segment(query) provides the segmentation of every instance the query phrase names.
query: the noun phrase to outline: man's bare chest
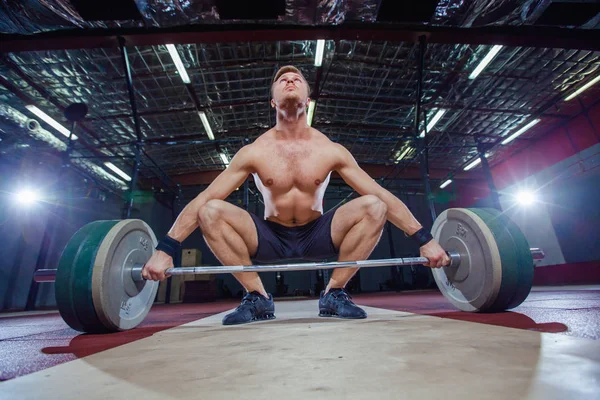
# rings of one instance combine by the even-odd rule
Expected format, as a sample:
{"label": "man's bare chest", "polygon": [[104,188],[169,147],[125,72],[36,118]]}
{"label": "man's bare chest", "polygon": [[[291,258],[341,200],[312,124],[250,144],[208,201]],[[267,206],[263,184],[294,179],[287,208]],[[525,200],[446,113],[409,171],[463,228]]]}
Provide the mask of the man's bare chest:
{"label": "man's bare chest", "polygon": [[285,191],[290,190],[295,187],[303,191],[311,192],[319,189],[326,180],[333,167],[333,161],[317,148],[302,148],[298,146],[289,148],[275,148],[264,154],[256,164],[256,173],[264,186],[272,191]]}

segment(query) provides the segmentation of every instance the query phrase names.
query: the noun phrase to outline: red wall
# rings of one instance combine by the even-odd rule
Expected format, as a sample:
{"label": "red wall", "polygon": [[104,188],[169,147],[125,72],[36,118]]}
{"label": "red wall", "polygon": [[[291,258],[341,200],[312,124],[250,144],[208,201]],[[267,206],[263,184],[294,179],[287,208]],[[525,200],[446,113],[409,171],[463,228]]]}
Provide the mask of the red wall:
{"label": "red wall", "polygon": [[[550,130],[547,134],[543,134],[534,140],[522,140],[519,144],[512,147],[512,155],[502,154],[506,159],[498,164],[492,160],[492,173],[495,185],[500,190],[517,182],[531,175],[541,171],[600,142],[600,102],[588,110],[588,117],[583,113],[563,124]],[[451,204],[452,207],[469,207],[479,199],[489,196],[489,189],[486,181],[477,181],[457,180],[455,186],[457,194],[457,201]],[[556,126],[559,121],[555,118],[543,118],[543,121],[531,129],[547,129],[551,126]]]}
{"label": "red wall", "polygon": [[600,262],[596,261],[591,262],[571,263],[539,267],[535,268],[533,284],[536,286],[553,285],[565,285],[596,284],[600,283]]}

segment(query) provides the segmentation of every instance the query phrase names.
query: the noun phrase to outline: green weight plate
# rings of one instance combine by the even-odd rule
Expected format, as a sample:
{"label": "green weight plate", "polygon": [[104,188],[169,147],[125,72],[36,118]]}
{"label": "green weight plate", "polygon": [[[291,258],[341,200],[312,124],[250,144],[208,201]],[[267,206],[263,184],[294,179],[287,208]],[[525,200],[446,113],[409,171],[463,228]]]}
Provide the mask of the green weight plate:
{"label": "green weight plate", "polygon": [[132,329],[140,323],[145,318],[153,303],[158,289],[158,282],[150,281],[133,281],[131,271],[135,264],[145,264],[152,255],[157,244],[156,238],[150,227],[141,220],[130,219],[118,222],[106,235],[99,247],[95,258],[91,283],[91,293],[96,313],[103,325],[108,331],[120,331]]}
{"label": "green weight plate", "polygon": [[447,267],[432,269],[433,275],[442,294],[456,307],[461,310],[474,312],[487,310],[496,301],[501,287],[502,277],[502,261],[495,237],[493,233],[483,219],[470,210],[457,208],[445,210],[436,220],[432,229],[432,234],[441,246],[448,251],[454,251],[460,253],[461,261],[459,267]]}
{"label": "green weight plate", "polygon": [[518,284],[519,276],[519,261],[515,244],[512,237],[506,228],[505,224],[489,211],[484,209],[477,209],[471,208],[470,210],[479,216],[490,228],[493,234],[500,252],[502,263],[502,279],[497,299],[484,311],[492,312],[506,310],[515,293]]}
{"label": "green weight plate", "polygon": [[83,327],[76,314],[73,299],[73,271],[76,259],[79,249],[89,232],[94,229],[94,223],[97,227],[98,222],[88,224],[78,230],[71,238],[65,247],[61,255],[58,265],[55,280],[55,296],[59,312],[64,321],[72,328],[76,330],[82,331]]}
{"label": "green weight plate", "polygon": [[73,282],[74,284],[73,296],[75,303],[75,309],[80,320],[83,323],[84,331],[88,333],[103,333],[109,330],[103,323],[97,314],[92,296],[92,278],[95,260],[101,244],[108,233],[120,220],[111,220],[105,221],[99,226],[88,234],[85,247],[84,245],[75,265]]}
{"label": "green weight plate", "polygon": [[101,230],[107,233],[111,221],[94,221],[81,228],[74,234],[65,247],[61,255],[58,265],[55,281],[55,296],[60,314],[64,321],[71,327],[76,330],[86,332],[86,322],[82,321],[77,310],[78,305],[75,299],[75,281],[77,277],[77,266],[81,263],[85,263],[86,259],[90,257],[89,253],[94,250],[93,238],[89,235]]}
{"label": "green weight plate", "polygon": [[494,209],[485,209],[497,218],[507,229],[511,235],[517,250],[518,260],[518,279],[515,293],[512,299],[508,304],[507,309],[511,309],[516,307],[522,303],[528,296],[532,288],[534,273],[534,263],[529,244],[523,233],[513,220],[505,215]]}

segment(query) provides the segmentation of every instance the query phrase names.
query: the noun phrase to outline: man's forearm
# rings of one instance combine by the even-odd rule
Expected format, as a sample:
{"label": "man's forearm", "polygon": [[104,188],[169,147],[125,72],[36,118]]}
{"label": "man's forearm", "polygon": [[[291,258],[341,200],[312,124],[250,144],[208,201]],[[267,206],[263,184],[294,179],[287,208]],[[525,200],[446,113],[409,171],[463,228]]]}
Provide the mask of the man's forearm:
{"label": "man's forearm", "polygon": [[388,191],[383,189],[379,197],[388,206],[387,215],[387,219],[393,224],[407,234],[412,235],[423,227],[422,226],[402,201]]}
{"label": "man's forearm", "polygon": [[195,230],[197,229],[199,223],[198,219],[199,209],[208,201],[201,194],[185,206],[177,218],[175,222],[169,231],[167,235],[181,243]]}

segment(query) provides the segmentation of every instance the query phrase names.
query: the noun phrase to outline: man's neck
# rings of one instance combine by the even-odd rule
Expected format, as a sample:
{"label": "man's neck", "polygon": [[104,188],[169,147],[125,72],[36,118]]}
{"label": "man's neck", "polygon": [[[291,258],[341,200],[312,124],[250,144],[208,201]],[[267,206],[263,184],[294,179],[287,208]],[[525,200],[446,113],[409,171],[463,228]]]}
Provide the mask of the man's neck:
{"label": "man's neck", "polygon": [[306,112],[302,111],[298,114],[287,113],[278,110],[277,115],[277,120],[275,128],[282,138],[301,138],[306,135],[309,130],[308,128]]}

